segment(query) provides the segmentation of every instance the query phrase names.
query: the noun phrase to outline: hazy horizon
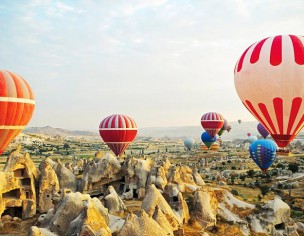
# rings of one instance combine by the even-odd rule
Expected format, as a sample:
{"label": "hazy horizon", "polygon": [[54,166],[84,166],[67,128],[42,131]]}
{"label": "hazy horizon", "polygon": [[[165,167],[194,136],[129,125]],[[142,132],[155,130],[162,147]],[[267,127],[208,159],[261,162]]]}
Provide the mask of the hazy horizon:
{"label": "hazy horizon", "polygon": [[1,68],[17,73],[29,82],[36,96],[36,109],[29,127],[42,127],[48,125],[67,129],[80,130],[97,127],[102,119],[111,114],[119,113],[131,116],[136,122],[139,128],[160,127],[195,126],[200,125],[200,118],[205,112],[214,111],[221,113],[228,121],[240,119],[250,121],[256,121],[242,104],[235,90],[233,71],[235,64],[245,49],[253,43],[266,37],[279,34],[302,34],[304,26],[304,2],[295,0],[279,2],[274,0],[266,1],[235,0],[227,1],[180,1],[166,0],[144,1],[46,1],[39,0],[14,1],[0,1],[0,25],[4,33],[0,40],[1,60]]}

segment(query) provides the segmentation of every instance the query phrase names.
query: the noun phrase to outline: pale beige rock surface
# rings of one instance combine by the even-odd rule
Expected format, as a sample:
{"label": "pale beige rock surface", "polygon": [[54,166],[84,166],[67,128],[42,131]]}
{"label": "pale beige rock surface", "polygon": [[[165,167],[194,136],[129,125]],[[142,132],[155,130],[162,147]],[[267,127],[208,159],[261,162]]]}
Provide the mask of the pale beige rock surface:
{"label": "pale beige rock surface", "polygon": [[43,213],[54,207],[52,200],[55,193],[56,194],[60,190],[59,186],[59,182],[57,176],[55,172],[51,166],[48,161],[42,161],[39,166],[39,169],[41,173],[39,183],[39,193],[38,208],[39,212]]}
{"label": "pale beige rock surface", "polygon": [[166,236],[167,232],[150,216],[144,211],[142,211],[139,217],[133,214],[128,215],[125,223],[121,229],[118,234],[120,236],[149,236],[153,235],[162,236]]}

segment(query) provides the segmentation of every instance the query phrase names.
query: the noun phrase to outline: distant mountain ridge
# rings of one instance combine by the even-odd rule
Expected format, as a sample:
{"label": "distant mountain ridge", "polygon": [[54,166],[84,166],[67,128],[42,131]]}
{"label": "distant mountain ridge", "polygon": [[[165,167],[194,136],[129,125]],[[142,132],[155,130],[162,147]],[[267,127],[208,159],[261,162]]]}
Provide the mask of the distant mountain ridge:
{"label": "distant mountain ridge", "polygon": [[[140,137],[151,137],[158,138],[165,137],[176,138],[180,138],[191,137],[197,140],[200,140],[201,135],[205,130],[200,126],[185,126],[183,127],[159,127],[143,128],[139,128],[137,136]],[[251,135],[259,135],[257,130],[257,126],[258,122],[254,121],[247,121],[239,123],[235,121],[229,123],[232,128],[230,132],[226,132],[222,135],[222,139],[224,140],[243,139],[247,139],[247,133],[251,133]],[[23,133],[43,134],[48,135],[74,136],[99,136],[97,128],[96,132],[92,131],[73,131],[65,129],[59,128],[55,128],[48,126],[44,127],[29,127],[24,130]],[[303,136],[304,131],[299,133]]]}
{"label": "distant mountain ridge", "polygon": [[60,128],[55,128],[48,126],[44,126],[46,127],[29,127],[24,130],[23,133],[40,134],[49,135],[72,136],[96,136],[99,134],[89,131],[77,131],[79,130],[73,131],[69,130]]}

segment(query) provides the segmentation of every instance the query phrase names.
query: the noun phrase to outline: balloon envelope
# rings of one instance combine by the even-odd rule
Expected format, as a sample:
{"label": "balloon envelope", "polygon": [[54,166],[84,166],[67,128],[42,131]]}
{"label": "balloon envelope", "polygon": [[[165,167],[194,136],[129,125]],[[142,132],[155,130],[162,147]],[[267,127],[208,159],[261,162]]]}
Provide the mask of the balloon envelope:
{"label": "balloon envelope", "polygon": [[238,121],[239,125],[241,122],[240,118]]}
{"label": "balloon envelope", "polygon": [[224,123],[222,128],[221,129],[218,133],[219,137],[220,136],[228,129],[228,123],[226,119],[224,119]]}
{"label": "balloon envelope", "polygon": [[201,138],[202,142],[209,148],[210,148],[212,144],[216,141],[217,138],[215,137],[211,137],[209,133],[205,132],[203,134],[202,132]]}
{"label": "balloon envelope", "polygon": [[5,149],[10,143],[26,126],[30,120],[32,116],[33,112],[35,108],[35,104],[34,95],[29,85],[23,78],[18,75],[11,72],[2,70],[0,73],[0,156]]}
{"label": "balloon envelope", "polygon": [[248,139],[250,143],[252,143],[256,141],[257,139],[257,137],[252,135],[251,135]]}
{"label": "balloon envelope", "polygon": [[250,137],[251,135],[251,133],[247,133],[247,136]]}
{"label": "balloon envelope", "polygon": [[218,113],[214,112],[211,112],[204,114],[201,119],[201,124],[205,131],[209,133],[211,137],[215,137],[218,132],[220,131],[224,124],[224,118]]}
{"label": "balloon envelope", "polygon": [[190,138],[186,138],[184,141],[184,144],[188,150],[191,150],[193,146],[195,143],[194,139]]}
{"label": "balloon envelope", "polygon": [[247,48],[238,61],[235,67],[234,76],[235,86],[238,94],[244,105],[269,132],[280,148],[286,147],[295,137],[303,127],[304,123],[304,61],[304,37],[292,35],[279,35],[274,37],[270,37],[253,44]]}
{"label": "balloon envelope", "polygon": [[209,149],[205,144],[202,144],[201,146],[201,150],[206,151],[211,150],[212,151],[216,151],[220,148],[220,144],[218,142],[214,142],[210,147]]}
{"label": "balloon envelope", "polygon": [[252,143],[249,148],[250,156],[263,172],[266,172],[268,168],[272,165],[276,158],[276,151],[277,147],[275,143],[271,140],[267,140],[265,139],[263,140],[258,140]]}
{"label": "balloon envelope", "polygon": [[269,133],[261,123],[260,122],[257,126],[257,129],[259,133],[260,133],[262,137],[266,138],[269,134]]}
{"label": "balloon envelope", "polygon": [[137,126],[134,120],[128,116],[119,114],[115,114],[107,117],[101,121],[99,128],[99,133],[103,140],[110,148],[115,154],[117,156],[124,152],[124,151],[134,139],[137,133]]}
{"label": "balloon envelope", "polygon": [[229,124],[227,127],[227,131],[230,132],[231,128],[232,128]]}

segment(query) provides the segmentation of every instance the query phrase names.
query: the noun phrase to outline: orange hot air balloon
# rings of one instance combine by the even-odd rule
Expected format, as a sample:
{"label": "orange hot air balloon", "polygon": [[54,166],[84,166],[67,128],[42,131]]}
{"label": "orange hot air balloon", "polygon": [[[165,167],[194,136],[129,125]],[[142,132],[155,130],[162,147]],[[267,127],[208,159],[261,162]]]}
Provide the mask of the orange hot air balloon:
{"label": "orange hot air balloon", "polygon": [[238,61],[235,68],[234,75],[235,87],[240,98],[245,106],[268,131],[279,147],[286,147],[302,129],[304,124],[304,37],[292,35],[278,35],[278,36],[266,38],[250,46],[243,54]]}
{"label": "orange hot air balloon", "polygon": [[8,71],[0,70],[0,156],[5,149],[10,143],[26,126],[30,120],[32,116],[35,106],[34,95],[28,83],[22,78],[18,75]]}

